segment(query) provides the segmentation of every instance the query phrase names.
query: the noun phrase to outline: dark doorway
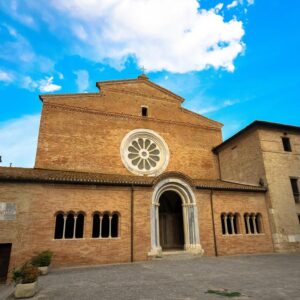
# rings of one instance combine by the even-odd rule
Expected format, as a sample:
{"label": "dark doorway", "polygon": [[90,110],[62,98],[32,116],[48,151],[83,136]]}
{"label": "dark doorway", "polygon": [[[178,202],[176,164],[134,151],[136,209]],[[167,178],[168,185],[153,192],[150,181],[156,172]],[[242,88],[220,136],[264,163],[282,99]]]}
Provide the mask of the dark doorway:
{"label": "dark doorway", "polygon": [[163,250],[177,249],[183,249],[184,245],[183,221],[182,206],[182,201],[180,197],[176,192],[172,191],[166,191],[161,195],[159,203],[160,203],[159,210],[159,215],[160,237],[160,243]]}
{"label": "dark doorway", "polygon": [[5,283],[7,276],[9,264],[10,259],[11,249],[12,244],[0,244],[0,281],[1,283]]}

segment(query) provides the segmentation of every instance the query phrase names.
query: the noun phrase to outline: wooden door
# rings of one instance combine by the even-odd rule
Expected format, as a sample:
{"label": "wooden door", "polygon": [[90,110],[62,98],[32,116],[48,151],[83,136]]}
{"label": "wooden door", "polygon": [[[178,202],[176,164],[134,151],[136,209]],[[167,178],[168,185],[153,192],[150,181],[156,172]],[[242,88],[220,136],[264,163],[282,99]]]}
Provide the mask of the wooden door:
{"label": "wooden door", "polygon": [[164,213],[160,214],[160,241],[162,249],[182,249],[183,247],[183,237],[182,216],[181,214],[171,213]]}

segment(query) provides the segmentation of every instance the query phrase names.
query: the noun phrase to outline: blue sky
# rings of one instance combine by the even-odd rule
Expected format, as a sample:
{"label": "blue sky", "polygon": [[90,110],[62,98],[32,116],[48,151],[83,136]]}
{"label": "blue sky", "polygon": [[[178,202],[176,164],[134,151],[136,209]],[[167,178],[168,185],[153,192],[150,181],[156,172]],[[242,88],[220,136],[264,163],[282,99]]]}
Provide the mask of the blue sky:
{"label": "blue sky", "polygon": [[150,79],[185,98],[184,107],[223,123],[223,139],[227,138],[254,120],[262,120],[290,124],[299,126],[300,90],[299,62],[300,44],[300,21],[299,14],[300,4],[294,1],[231,0],[227,1],[165,0],[50,0],[46,1],[26,0],[0,0],[0,153],[3,161],[0,165],[8,165],[33,167],[41,106],[37,95],[47,93],[96,92],[95,81],[133,78],[139,76],[143,65]]}

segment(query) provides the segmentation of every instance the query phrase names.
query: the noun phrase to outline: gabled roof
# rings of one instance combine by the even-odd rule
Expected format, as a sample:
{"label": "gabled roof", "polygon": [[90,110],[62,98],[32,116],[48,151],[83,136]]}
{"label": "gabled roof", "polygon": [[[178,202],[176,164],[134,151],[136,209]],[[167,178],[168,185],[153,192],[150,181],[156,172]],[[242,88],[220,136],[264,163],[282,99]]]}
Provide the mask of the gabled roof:
{"label": "gabled roof", "polygon": [[214,148],[213,151],[214,153],[218,153],[223,147],[232,141],[239,137],[245,133],[258,128],[273,129],[277,129],[285,131],[289,131],[298,132],[300,133],[300,127],[298,126],[289,125],[271,122],[256,120],[255,121],[251,123],[247,126],[229,138],[219,145]]}
{"label": "gabled roof", "polygon": [[134,83],[138,84],[142,83],[147,85],[181,102],[181,103],[185,100],[181,96],[177,95],[169,90],[149,80],[149,78],[144,74],[141,75],[137,77],[139,78],[132,79],[120,80],[116,80],[102,81],[96,82],[96,86],[101,90],[102,87],[106,87],[110,89],[119,85],[122,85],[128,83]]}
{"label": "gabled roof", "polygon": [[54,170],[44,169],[26,168],[4,167],[0,167],[0,182],[13,182],[36,183],[78,184],[91,185],[129,186],[135,185],[136,186],[146,186],[151,187],[153,186],[166,176],[180,177],[187,181],[192,187],[200,189],[228,190],[235,191],[265,192],[267,188],[258,186],[240,184],[236,183],[219,180],[212,180],[192,179],[180,173],[174,172],[165,173],[157,177],[150,177],[136,176],[112,174],[95,173],[68,171]]}

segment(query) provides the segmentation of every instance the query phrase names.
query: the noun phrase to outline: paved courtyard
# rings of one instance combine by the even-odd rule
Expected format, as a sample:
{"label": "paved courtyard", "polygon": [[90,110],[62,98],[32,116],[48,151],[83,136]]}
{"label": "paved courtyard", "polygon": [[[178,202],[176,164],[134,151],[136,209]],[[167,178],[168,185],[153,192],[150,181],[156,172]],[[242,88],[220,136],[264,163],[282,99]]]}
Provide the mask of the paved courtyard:
{"label": "paved courtyard", "polygon": [[[269,255],[241,256],[221,257],[197,257],[180,255],[176,257],[172,256],[162,260],[158,260],[141,263],[113,265],[100,266],[87,268],[68,268],[52,270],[48,275],[39,278],[40,291],[33,299],[150,299],[190,299],[225,299],[227,297],[204,293],[208,290],[221,290],[226,289],[231,292],[239,292],[243,295],[234,299],[300,299],[300,254],[271,254]],[[0,299],[13,299],[11,295],[12,288],[1,286],[0,291]]]}

